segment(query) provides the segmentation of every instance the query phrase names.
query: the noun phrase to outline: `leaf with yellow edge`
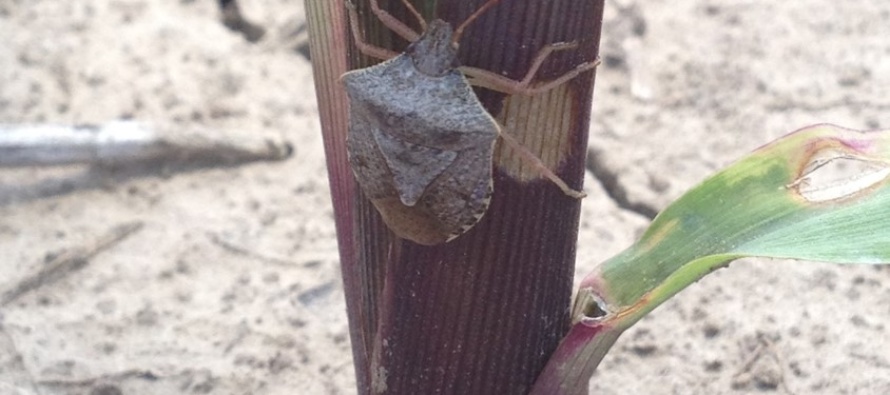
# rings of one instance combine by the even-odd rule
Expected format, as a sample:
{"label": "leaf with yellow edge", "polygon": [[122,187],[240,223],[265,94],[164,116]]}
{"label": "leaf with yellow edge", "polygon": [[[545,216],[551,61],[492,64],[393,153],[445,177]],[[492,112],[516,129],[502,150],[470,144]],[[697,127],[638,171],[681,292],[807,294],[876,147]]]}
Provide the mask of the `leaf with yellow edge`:
{"label": "leaf with yellow edge", "polygon": [[590,377],[598,364],[621,333],[666,300],[705,275],[735,259],[752,256],[846,263],[882,264],[890,262],[890,130],[864,132],[823,124],[801,129],[761,148],[695,187],[659,214],[639,241],[623,252],[603,263],[583,280],[575,300],[573,326],[538,379],[532,394],[585,394]]}

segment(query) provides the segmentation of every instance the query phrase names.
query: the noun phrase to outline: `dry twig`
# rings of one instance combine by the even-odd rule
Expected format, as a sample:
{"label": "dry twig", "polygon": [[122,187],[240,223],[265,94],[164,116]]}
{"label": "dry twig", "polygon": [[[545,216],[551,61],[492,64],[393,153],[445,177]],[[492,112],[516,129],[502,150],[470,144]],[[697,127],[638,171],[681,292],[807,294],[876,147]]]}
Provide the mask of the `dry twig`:
{"label": "dry twig", "polygon": [[86,266],[93,257],[122,241],[143,227],[143,223],[139,221],[127,223],[114,227],[106,234],[87,246],[67,251],[53,258],[37,272],[21,280],[12,288],[0,293],[0,307],[6,306],[25,294],[62,279],[69,274]]}

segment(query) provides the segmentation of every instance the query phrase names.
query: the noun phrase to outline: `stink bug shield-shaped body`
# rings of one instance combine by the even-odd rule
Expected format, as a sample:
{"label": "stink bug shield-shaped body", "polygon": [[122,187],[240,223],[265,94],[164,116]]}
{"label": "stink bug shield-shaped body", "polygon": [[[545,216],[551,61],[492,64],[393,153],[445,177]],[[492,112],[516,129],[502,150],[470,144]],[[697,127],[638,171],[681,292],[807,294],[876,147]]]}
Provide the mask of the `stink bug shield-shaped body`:
{"label": "stink bug shield-shaped body", "polygon": [[[457,42],[464,27],[483,11],[500,0],[489,0],[455,31],[448,23],[436,19],[428,25],[421,19],[425,32],[418,38],[415,32],[380,9],[375,0],[370,0],[373,12],[389,27],[412,42],[402,55],[361,42],[355,8],[348,2],[352,30],[357,46],[371,56],[391,59],[375,66],[346,73],[341,77],[350,100],[349,134],[346,142],[350,165],[361,188],[381,214],[388,227],[400,237],[422,244],[431,245],[447,242],[465,232],[480,220],[488,207],[492,190],[492,156],[496,139],[500,135],[571,197],[584,197],[581,193],[572,190],[537,159],[506,134],[502,135],[498,124],[481,105],[464,74],[458,69]],[[529,83],[543,60],[553,51],[574,47],[566,44],[554,44],[544,48],[535,60],[528,76],[523,81],[514,81],[484,70],[464,68],[476,84],[508,93],[535,93],[552,88],[596,66],[597,62],[586,63],[555,80],[531,87]],[[403,0],[415,16],[420,15]]]}
{"label": "stink bug shield-shaped body", "polygon": [[[420,39],[411,44],[405,53],[377,66],[348,73],[342,77],[350,99],[349,137],[347,141],[350,164],[365,194],[377,208],[390,228],[399,236],[423,244],[436,244],[444,242],[464,232],[481,218],[489,203],[492,175],[491,158],[498,133],[498,125],[481,105],[464,77],[452,64],[454,55],[415,60],[418,54],[427,57],[426,50],[451,51],[451,26],[441,21],[434,21]],[[418,64],[430,67],[420,70]]]}

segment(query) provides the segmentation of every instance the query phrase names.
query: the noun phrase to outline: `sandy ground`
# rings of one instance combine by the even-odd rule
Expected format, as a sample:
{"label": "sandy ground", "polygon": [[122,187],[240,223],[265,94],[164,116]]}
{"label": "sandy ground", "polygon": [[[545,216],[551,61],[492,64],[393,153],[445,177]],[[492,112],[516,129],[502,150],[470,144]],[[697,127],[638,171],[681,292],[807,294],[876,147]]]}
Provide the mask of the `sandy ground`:
{"label": "sandy ground", "polygon": [[[92,245],[119,225],[140,220],[142,228],[69,272],[0,306],[0,394],[347,394],[355,392],[335,237],[310,67],[298,48],[304,21],[301,0],[243,1],[246,16],[270,31],[255,44],[224,28],[212,0],[0,0],[0,122],[102,123],[122,118],[282,135],[296,147],[290,160],[229,166],[125,172],[73,166],[49,169],[0,169],[0,292],[7,292],[62,254]],[[591,145],[628,188],[633,200],[660,208],[712,172],[767,141],[807,124],[829,122],[855,128],[889,128],[890,48],[890,2],[813,0],[809,2],[657,0],[641,2],[610,0],[602,54],[607,61],[597,77]],[[890,268],[744,260],[690,287],[625,334],[597,372],[591,388],[594,394],[890,394]],[[649,220],[615,205],[588,175],[578,261],[578,275],[628,245]]]}

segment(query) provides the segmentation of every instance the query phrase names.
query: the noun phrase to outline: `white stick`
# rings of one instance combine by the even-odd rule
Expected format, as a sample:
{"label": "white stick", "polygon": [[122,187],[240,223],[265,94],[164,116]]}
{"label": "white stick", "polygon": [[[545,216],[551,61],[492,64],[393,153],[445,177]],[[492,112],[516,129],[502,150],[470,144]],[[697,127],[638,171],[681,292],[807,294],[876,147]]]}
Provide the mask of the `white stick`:
{"label": "white stick", "polygon": [[292,151],[291,145],[279,139],[244,133],[238,134],[202,129],[185,130],[171,126],[164,127],[128,121],[118,121],[100,125],[74,126],[41,124],[35,125],[0,125],[0,167],[45,166],[79,163],[108,165],[150,161],[178,161],[201,160],[234,162],[258,160],[277,160],[289,157]]}

